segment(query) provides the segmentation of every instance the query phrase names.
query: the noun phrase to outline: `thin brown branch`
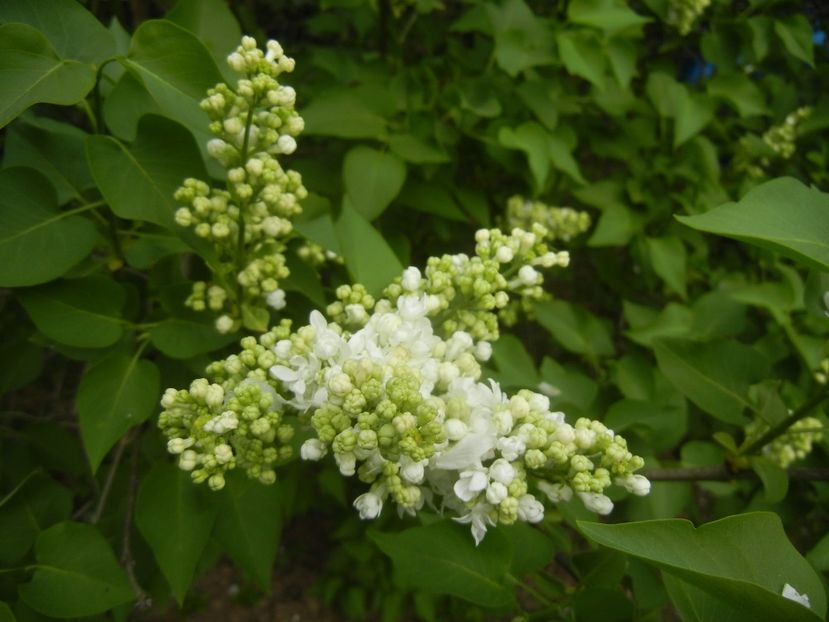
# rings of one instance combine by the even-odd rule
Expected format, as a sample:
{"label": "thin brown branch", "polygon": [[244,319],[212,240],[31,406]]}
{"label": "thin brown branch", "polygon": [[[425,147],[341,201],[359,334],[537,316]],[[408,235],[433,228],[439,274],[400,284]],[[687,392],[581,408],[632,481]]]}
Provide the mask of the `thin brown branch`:
{"label": "thin brown branch", "polygon": [[138,476],[140,452],[140,442],[141,428],[136,431],[133,443],[130,468],[130,476],[127,495],[127,503],[124,520],[120,561],[127,575],[136,597],[135,607],[140,610],[149,609],[152,605],[152,601],[148,594],[142,588],[135,574],[135,561],[133,557],[131,548],[132,522],[138,486]]}

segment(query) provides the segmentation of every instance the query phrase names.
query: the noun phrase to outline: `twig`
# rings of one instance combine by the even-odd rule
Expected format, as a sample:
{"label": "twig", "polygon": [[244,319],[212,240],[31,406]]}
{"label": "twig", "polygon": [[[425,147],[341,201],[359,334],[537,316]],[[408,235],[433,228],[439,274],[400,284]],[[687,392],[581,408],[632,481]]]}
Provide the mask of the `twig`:
{"label": "twig", "polygon": [[[751,480],[758,479],[757,474],[751,470],[733,470],[726,465],[718,465],[707,467],[672,468],[656,468],[644,470],[640,473],[652,481],[718,481]],[[829,468],[798,467],[787,470],[788,477],[793,480],[806,481],[829,481]]]}
{"label": "twig", "polygon": [[126,446],[129,442],[131,434],[127,434],[120,441],[116,449],[110,469],[100,494],[98,503],[94,512],[90,520],[91,524],[96,524],[100,519],[104,509],[114,481],[115,475],[117,471]]}
{"label": "twig", "polygon": [[138,485],[138,471],[140,452],[140,443],[141,427],[136,432],[131,456],[130,475],[127,498],[127,503],[124,520],[122,542],[121,563],[125,570],[136,597],[135,607],[140,610],[149,609],[152,605],[152,600],[141,587],[134,572],[135,564],[131,549],[131,540],[132,522]]}

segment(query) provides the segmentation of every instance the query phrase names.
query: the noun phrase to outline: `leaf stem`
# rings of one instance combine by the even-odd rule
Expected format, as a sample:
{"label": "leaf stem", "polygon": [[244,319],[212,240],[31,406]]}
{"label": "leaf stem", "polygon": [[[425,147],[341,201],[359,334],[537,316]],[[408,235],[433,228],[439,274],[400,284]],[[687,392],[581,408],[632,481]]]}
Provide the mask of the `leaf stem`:
{"label": "leaf stem", "polygon": [[129,441],[131,435],[127,434],[122,438],[117,447],[109,470],[105,482],[101,491],[97,505],[90,520],[90,524],[97,524],[100,519],[103,512],[113,484],[115,476],[125,449]]}

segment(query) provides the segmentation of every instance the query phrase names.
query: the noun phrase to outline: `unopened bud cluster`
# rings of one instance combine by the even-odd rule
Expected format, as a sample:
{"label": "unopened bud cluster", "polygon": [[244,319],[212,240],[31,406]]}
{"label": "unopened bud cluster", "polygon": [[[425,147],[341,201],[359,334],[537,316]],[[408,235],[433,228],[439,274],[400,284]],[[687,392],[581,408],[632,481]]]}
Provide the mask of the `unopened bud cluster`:
{"label": "unopened bud cluster", "polygon": [[481,229],[476,232],[475,257],[461,254],[430,258],[423,273],[415,267],[410,267],[384,291],[384,295],[392,305],[402,296],[424,296],[426,312],[439,335],[449,336],[460,330],[468,333],[477,341],[492,341],[499,337],[499,317],[513,298],[532,300],[542,298],[544,278],[540,270],[557,266],[566,267],[569,263],[569,254],[565,251],[552,251],[545,241],[549,232],[542,224],[533,224],[530,230],[515,228],[508,234],[496,229]]}
{"label": "unopened bud cluster", "polygon": [[179,456],[178,461],[180,468],[190,472],[195,483],[207,482],[212,490],[224,488],[226,471],[235,468],[243,469],[249,476],[267,484],[275,482],[274,464],[290,457],[292,449],[288,445],[294,433],[293,426],[283,424],[277,395],[267,383],[249,380],[238,385],[228,395],[221,385],[198,379],[191,384],[189,390],[168,389],[160,402],[164,410],[160,416],[159,425],[168,437],[168,451]]}
{"label": "unopened bud cluster", "polygon": [[676,28],[681,35],[685,36],[691,32],[696,22],[710,4],[712,0],[669,0],[668,16],[667,21]]}
{"label": "unopened bud cluster", "polygon": [[534,223],[539,223],[547,229],[546,237],[548,242],[560,241],[567,242],[588,230],[591,224],[591,219],[589,213],[568,207],[551,207],[539,201],[526,200],[522,197],[517,195],[510,198],[507,203],[506,219],[509,230],[516,227],[529,231]]}
{"label": "unopened bud cluster", "polygon": [[277,77],[294,69],[294,60],[286,56],[277,42],[269,41],[265,52],[258,48],[253,37],[244,37],[240,46],[228,58],[228,64],[240,77],[234,88],[223,82],[210,89],[200,105],[210,118],[210,130],[215,136],[208,144],[208,152],[227,169],[226,189],[213,188],[204,181],[190,178],[176,191],[175,198],[182,206],[174,216],[180,226],[192,227],[196,235],[212,243],[218,258],[218,265],[213,265],[213,281],[196,283],[186,303],[194,309],[222,313],[215,324],[222,333],[237,330],[246,318],[267,316],[267,307],[278,309],[284,307],[284,293],[278,285],[288,274],[284,254],[286,240],[293,232],[292,219],[301,212],[300,201],[308,195],[299,173],[282,168],[276,157],[293,153],[296,148],[296,138],[304,129],[304,122],[294,108],[296,96],[293,87],[281,85]]}
{"label": "unopened bud cluster", "polygon": [[[813,417],[807,417],[794,423],[783,433],[762,449],[763,454],[781,467],[786,468],[796,461],[804,458],[811,453],[814,444],[821,441],[823,437],[824,426],[820,419]],[[762,422],[756,421],[747,426],[746,433],[749,438],[759,436],[768,430],[768,426]]]}
{"label": "unopened bud cluster", "polygon": [[294,331],[286,320],[258,339],[242,339],[242,351],[208,367],[208,379],[197,380],[188,391],[167,391],[160,423],[183,468],[191,468],[194,479],[219,487],[224,470],[236,465],[263,481],[271,479],[272,465],[287,453],[285,444],[291,437],[286,421],[309,428],[312,436],[301,445],[301,458],[317,461],[331,454],[343,476],[356,476],[369,487],[353,504],[364,519],[376,518],[387,503],[411,515],[427,505],[469,524],[478,543],[491,525],[542,521],[546,505],[578,496],[590,510],[606,515],[613,505],[604,490],[615,483],[640,496],[649,492],[649,481],[635,472],[644,462],[628,450],[625,440],[598,422],[583,418],[570,425],[561,413],[551,411],[548,397],[527,390],[508,396],[494,381],[481,382],[481,363],[492,355],[489,340],[498,336],[495,297],[538,287],[542,278],[535,268],[567,263],[543,244],[545,229],[538,224],[531,233],[516,228],[509,236],[496,230],[478,232],[477,256],[453,255],[429,261],[425,276],[409,267],[377,302],[359,285],[339,288],[336,302],[328,308],[334,323],[315,310],[309,324]]}
{"label": "unopened bud cluster", "polygon": [[781,124],[770,128],[763,134],[763,140],[773,152],[783,159],[789,159],[795,154],[796,150],[797,129],[799,124],[804,120],[810,116],[812,111],[811,107],[805,106],[789,114]]}

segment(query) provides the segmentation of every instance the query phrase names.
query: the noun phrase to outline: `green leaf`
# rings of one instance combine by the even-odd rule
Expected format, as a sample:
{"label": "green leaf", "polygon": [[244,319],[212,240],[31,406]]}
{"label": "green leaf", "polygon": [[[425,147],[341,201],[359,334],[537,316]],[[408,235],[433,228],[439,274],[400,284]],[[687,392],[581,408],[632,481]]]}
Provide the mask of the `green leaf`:
{"label": "green leaf", "polygon": [[[748,619],[759,620],[816,621],[824,617],[826,610],[826,596],[820,579],[787,539],[778,516],[770,513],[750,513],[726,518],[695,528],[688,520],[674,519],[615,525],[579,522],[579,527],[593,541],[643,560],[723,601],[731,603],[739,602]],[[810,597],[812,610],[781,596],[786,583]]]}
{"label": "green leaf", "polygon": [[477,548],[468,528],[445,520],[425,527],[416,527],[397,533],[370,532],[370,536],[382,551],[391,558],[394,565],[396,579],[403,586],[440,594],[449,594],[485,607],[507,606],[514,603],[514,596],[505,579],[510,567],[511,552],[508,540],[497,530],[490,530]]}
{"label": "green leaf", "polygon": [[744,424],[743,410],[753,407],[748,397],[749,385],[767,376],[770,365],[763,355],[754,348],[735,341],[723,341],[701,342],[679,339],[660,339],[654,343],[654,350],[660,369],[676,388],[703,410],[723,421],[738,425]]}
{"label": "green leaf", "polygon": [[483,5],[494,33],[495,47],[494,51],[496,63],[510,76],[514,77],[524,70],[541,65],[552,64],[555,60],[549,23],[533,14],[531,10],[523,0],[507,0],[501,4],[490,3]]}
{"label": "green leaf", "polygon": [[161,233],[148,233],[142,231],[135,240],[124,245],[124,255],[127,262],[130,266],[143,270],[150,268],[163,258],[172,255],[179,255],[190,250],[188,246],[179,238]]}
{"label": "green leaf", "polygon": [[526,523],[518,522],[512,525],[499,525],[498,530],[510,543],[512,550],[510,571],[513,576],[519,577],[549,565],[552,561],[556,552],[556,543],[542,531]]}
{"label": "green leaf", "polygon": [[525,348],[522,341],[513,335],[505,334],[493,343],[493,359],[498,368],[498,380],[505,386],[519,388],[535,388],[539,381],[534,362]]}
{"label": "green leaf", "polygon": [[40,331],[49,338],[64,344],[76,347],[95,348],[106,347],[118,341],[123,333],[123,322],[121,312],[125,298],[124,290],[116,281],[101,275],[61,281],[18,292],[18,298]]}
{"label": "green leaf", "polygon": [[207,545],[216,516],[216,508],[207,505],[187,473],[165,462],[157,464],[142,482],[136,501],[135,520],[139,531],[150,546],[161,570],[180,605],[194,577],[197,565]]}
{"label": "green leaf", "polygon": [[195,35],[175,24],[165,20],[150,20],[142,23],[136,30],[132,37],[129,55],[121,61],[142,83],[164,115],[187,127],[196,138],[203,155],[206,154],[206,143],[212,136],[208,130],[209,120],[205,112],[201,110],[199,103],[206,95],[206,91],[222,80],[222,76],[208,50]]}
{"label": "green leaf", "polygon": [[674,148],[677,148],[701,131],[713,119],[714,105],[708,97],[697,94],[689,94],[683,89],[684,96],[679,99],[675,113],[674,140]]}
{"label": "green leaf", "polygon": [[425,183],[409,180],[404,186],[397,200],[398,203],[418,211],[433,214],[451,220],[462,222],[468,222],[468,218],[458,206],[455,200],[447,189],[435,182]]}
{"label": "green leaf", "polygon": [[95,83],[95,69],[90,65],[72,60],[60,59],[48,41],[39,31],[26,24],[13,23],[0,26],[0,81],[4,86],[0,99],[0,127],[4,126],[35,103],[47,103],[63,105],[70,105],[82,100]]}
{"label": "green leaf", "polygon": [[420,164],[435,164],[444,163],[450,161],[448,154],[442,149],[425,142],[416,136],[409,134],[389,136],[388,143],[391,151],[401,158],[409,162]]}
{"label": "green leaf", "polygon": [[777,464],[767,458],[758,456],[751,459],[751,467],[758,476],[763,484],[766,502],[772,504],[782,501],[787,495],[789,482],[787,472]]}
{"label": "green leaf", "polygon": [[567,127],[559,127],[549,137],[547,146],[550,159],[553,166],[565,173],[575,181],[580,184],[586,184],[587,182],[582,175],[578,164],[572,154],[575,144],[575,136],[571,129]]}
{"label": "green leaf", "polygon": [[139,121],[145,114],[162,114],[162,109],[146,89],[140,79],[131,73],[125,71],[104,101],[103,106],[103,118],[106,126],[114,136],[126,141],[135,141]]}
{"label": "green leaf", "polygon": [[584,355],[594,361],[601,356],[611,356],[615,353],[609,330],[604,322],[585,309],[560,300],[552,301],[539,301],[535,306],[538,322],[547,329],[564,348],[574,353]]}
{"label": "green leaf", "polygon": [[633,42],[626,39],[613,39],[607,45],[607,55],[610,62],[611,68],[619,86],[624,89],[628,88],[633,77],[637,75],[637,49]]}
{"label": "green leaf", "polygon": [[40,531],[58,522],[68,519],[72,510],[72,495],[68,489],[43,474],[35,473],[5,497],[0,505],[0,564],[10,566],[18,563],[27,554]]}
{"label": "green leaf", "polygon": [[58,212],[55,195],[47,179],[33,169],[13,168],[0,171],[0,287],[15,287],[39,284],[59,277],[88,255],[96,243],[97,233],[93,224],[84,217],[69,212]]}
{"label": "green leaf", "polygon": [[584,31],[562,31],[557,34],[556,39],[562,62],[569,73],[584,78],[598,88],[602,88],[604,84],[605,62],[605,55],[602,50],[597,39]]}
{"label": "green leaf", "polygon": [[645,238],[646,247],[652,268],[657,275],[665,282],[669,289],[684,299],[687,297],[686,278],[686,251],[682,242],[677,236],[667,236],[660,238]]}
{"label": "green leaf", "polygon": [[84,142],[87,134],[74,126],[47,118],[24,115],[7,129],[3,159],[3,167],[21,166],[36,169],[47,177],[57,192],[58,204],[62,205],[72,199],[83,200],[82,193],[95,186],[88,168],[84,153]]}
{"label": "green leaf", "polygon": [[150,361],[134,356],[117,353],[91,366],[82,379],[76,397],[76,407],[79,414],[81,434],[92,471],[96,471],[101,462],[113,445],[132,427],[148,419],[156,409],[160,389],[158,368]]}
{"label": "green leaf", "polygon": [[344,158],[343,171],[343,179],[346,192],[355,210],[370,221],[378,217],[398,194],[406,178],[406,168],[404,163],[396,156],[358,145],[350,150]]}
{"label": "green leaf", "polygon": [[27,605],[39,613],[55,618],[77,618],[102,613],[116,606],[130,601],[135,597],[126,575],[119,565],[108,543],[94,526],[71,522],[64,522],[45,530],[38,536],[35,546],[35,569],[31,582],[20,587],[20,596]]}
{"label": "green leaf", "polygon": [[194,33],[205,45],[211,53],[218,67],[223,73],[227,82],[232,84],[239,78],[229,67],[226,61],[227,57],[240,43],[242,35],[239,23],[225,0],[179,0],[167,14],[166,19]]}
{"label": "green leaf", "polygon": [[822,270],[829,270],[829,195],[808,187],[794,178],[784,177],[767,182],[753,189],[739,201],[725,204],[705,213],[693,216],[677,216],[678,220],[695,229],[733,238],[772,250]]}
{"label": "green leaf", "polygon": [[16,619],[12,611],[6,603],[0,602],[0,622],[16,622]]}
{"label": "green leaf", "polygon": [[61,58],[70,59],[96,64],[116,53],[115,40],[110,32],[100,23],[96,17],[75,0],[28,0],[15,2],[4,2],[0,4],[0,22],[14,22],[28,24],[42,33],[49,41]]}
{"label": "green leaf", "polygon": [[548,385],[544,391],[550,398],[551,406],[556,409],[565,404],[569,407],[574,407],[583,412],[588,412],[598,393],[598,386],[595,381],[584,374],[569,367],[562,366],[549,357],[545,357],[542,362],[540,373],[541,380]]}
{"label": "green leaf", "polygon": [[605,31],[610,36],[624,31],[635,32],[646,23],[651,22],[649,18],[639,15],[625,5],[626,3],[613,0],[574,0],[567,6],[567,13],[570,21],[576,24],[588,26]]}
{"label": "green leaf", "polygon": [[252,577],[261,588],[270,589],[272,569],[281,535],[283,506],[283,493],[279,484],[271,485],[264,485],[239,473],[233,473],[222,492],[215,528],[215,535],[232,559]]}
{"label": "green leaf", "polygon": [[336,136],[342,138],[376,138],[384,134],[386,127],[386,121],[367,106],[359,96],[346,90],[339,90],[320,94],[306,107],[300,111],[305,123],[304,135]]}
{"label": "green leaf", "polygon": [[514,129],[503,127],[499,130],[498,139],[499,143],[508,148],[520,150],[527,154],[528,161],[535,183],[536,190],[540,191],[544,186],[550,170],[549,134],[542,126],[534,122],[527,122]]}
{"label": "green leaf", "polygon": [[814,50],[812,36],[812,28],[807,17],[802,14],[796,14],[774,20],[774,30],[789,53],[793,56],[814,67]]}
{"label": "green leaf", "polygon": [[354,281],[361,283],[374,295],[378,294],[396,278],[402,274],[403,267],[398,259],[383,237],[346,199],[340,214],[335,223],[335,228],[346,266]]}
{"label": "green leaf", "polygon": [[172,358],[179,359],[190,358],[197,355],[217,350],[235,341],[238,337],[232,334],[222,334],[217,331],[213,322],[206,322],[188,318],[169,317],[152,326],[149,331],[151,341],[155,347],[164,354]]}
{"label": "green leaf", "polygon": [[126,219],[148,221],[178,232],[185,230],[174,223],[174,214],[179,206],[172,196],[187,176],[207,180],[207,174],[192,136],[180,124],[160,116],[146,115],[139,123],[137,137],[134,143],[128,146],[114,138],[100,135],[90,136],[87,141],[87,156],[92,174],[105,198],[116,215]]}
{"label": "green leaf", "polygon": [[589,247],[618,246],[625,246],[640,228],[635,215],[626,207],[619,205],[611,205],[604,210],[592,234],[587,243]]}
{"label": "green leaf", "polygon": [[765,104],[763,94],[755,82],[743,73],[725,73],[714,76],[707,84],[708,95],[726,100],[738,111],[741,117],[745,117],[768,114],[768,109]]}

